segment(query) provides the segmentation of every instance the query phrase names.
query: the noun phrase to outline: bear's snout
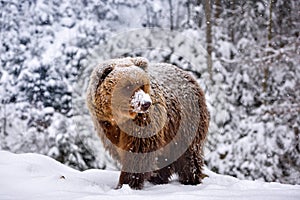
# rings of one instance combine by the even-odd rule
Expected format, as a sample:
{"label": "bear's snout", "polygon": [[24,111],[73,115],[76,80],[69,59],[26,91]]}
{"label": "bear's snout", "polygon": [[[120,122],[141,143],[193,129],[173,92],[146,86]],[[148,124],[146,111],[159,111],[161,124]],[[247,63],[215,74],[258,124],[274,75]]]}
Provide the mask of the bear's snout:
{"label": "bear's snout", "polygon": [[148,110],[152,104],[152,102],[149,94],[145,93],[144,91],[140,89],[141,90],[136,91],[132,98],[131,102],[132,108],[133,106],[133,111],[137,113],[143,113],[147,111],[149,111]]}

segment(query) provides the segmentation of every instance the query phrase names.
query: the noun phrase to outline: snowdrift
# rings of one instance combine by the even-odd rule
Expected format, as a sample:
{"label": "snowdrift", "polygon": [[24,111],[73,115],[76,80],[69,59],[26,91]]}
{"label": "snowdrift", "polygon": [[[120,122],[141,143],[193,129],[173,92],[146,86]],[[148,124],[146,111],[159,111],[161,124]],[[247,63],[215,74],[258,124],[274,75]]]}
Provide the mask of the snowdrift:
{"label": "snowdrift", "polygon": [[0,151],[0,200],[14,200],[18,199],[39,200],[57,199],[66,200],[100,200],[119,199],[126,200],[145,199],[166,200],[183,199],[187,200],[200,199],[210,200],[227,199],[245,199],[266,200],[271,199],[273,200],[282,199],[286,200],[291,199],[300,199],[300,185],[287,185],[276,183],[268,183],[257,181],[253,181],[239,180],[233,177],[216,174],[206,169],[205,173],[209,175],[209,178],[204,179],[203,184],[196,186],[185,186],[178,183],[175,175],[170,184],[164,185],[154,185],[146,183],[145,188],[140,191],[131,190],[128,186],[124,185],[122,189],[115,190],[118,181],[119,171],[97,170],[89,170],[82,172],[77,171],[66,166],[48,157],[36,154],[15,154],[4,151]]}

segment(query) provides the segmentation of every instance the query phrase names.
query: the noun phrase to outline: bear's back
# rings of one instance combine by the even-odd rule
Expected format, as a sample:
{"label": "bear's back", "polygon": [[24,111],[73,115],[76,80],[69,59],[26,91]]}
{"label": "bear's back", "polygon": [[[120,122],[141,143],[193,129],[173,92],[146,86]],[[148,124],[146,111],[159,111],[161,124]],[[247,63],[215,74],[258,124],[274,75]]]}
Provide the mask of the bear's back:
{"label": "bear's back", "polygon": [[[172,98],[176,98],[176,101],[179,101],[180,107],[177,111],[177,114],[181,116],[181,120],[180,123],[181,127],[180,131],[183,132],[180,134],[189,134],[198,132],[198,128],[206,130],[208,129],[209,115],[206,105],[204,92],[202,90],[195,79],[187,72],[173,65],[164,63],[150,63],[148,66],[147,71],[150,77],[150,80],[154,80],[160,84],[160,86],[166,90],[166,99],[168,102]],[[206,133],[208,131],[202,131]],[[205,135],[201,136],[205,138]]]}
{"label": "bear's back", "polygon": [[194,99],[200,98],[201,102],[205,100],[204,94],[202,90],[195,79],[192,76],[192,75],[185,71],[173,65],[164,63],[150,63],[148,66],[147,71],[151,79],[155,79],[160,85],[169,90],[169,92],[177,96],[178,97],[185,99],[188,97],[193,97],[193,98],[189,100],[196,100]]}

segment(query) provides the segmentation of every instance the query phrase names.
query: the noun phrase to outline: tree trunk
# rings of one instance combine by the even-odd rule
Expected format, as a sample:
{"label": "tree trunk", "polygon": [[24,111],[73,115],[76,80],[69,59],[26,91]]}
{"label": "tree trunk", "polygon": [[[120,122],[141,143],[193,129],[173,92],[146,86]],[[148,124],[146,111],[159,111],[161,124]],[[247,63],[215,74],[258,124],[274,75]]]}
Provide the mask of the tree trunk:
{"label": "tree trunk", "polygon": [[[272,26],[273,22],[272,17],[272,12],[273,2],[274,4],[273,0],[270,0],[269,3],[269,14],[268,31],[268,48],[271,48],[272,32]],[[269,68],[268,64],[267,64],[264,69],[264,76],[263,87],[263,91],[265,92],[267,91],[267,87],[268,87],[267,83],[269,76]],[[270,53],[268,50],[267,55],[270,55]]]}
{"label": "tree trunk", "polygon": [[212,31],[211,14],[211,4],[210,0],[205,0],[205,7],[206,25],[206,33],[207,53],[207,66],[210,77],[211,81],[212,79],[212,57],[211,59],[212,53]]}
{"label": "tree trunk", "polygon": [[190,0],[187,0],[186,4],[187,12],[187,24],[189,28],[191,24],[190,22],[191,16],[190,4]]}
{"label": "tree trunk", "polygon": [[3,110],[4,114],[3,119],[3,136],[7,136],[7,130],[6,132],[7,124],[7,115],[6,108],[6,104],[5,103],[1,105],[3,105]]}
{"label": "tree trunk", "polygon": [[[233,22],[231,22],[230,25],[229,29],[230,33],[231,42],[233,43],[235,42],[234,27]],[[232,20],[233,20],[235,11],[235,4],[236,4],[235,0],[233,0],[230,7],[231,9],[231,14],[229,15],[231,19]],[[233,57],[230,58],[233,59]]]}
{"label": "tree trunk", "polygon": [[168,1],[170,10],[169,14],[170,16],[170,30],[173,30],[174,29],[173,18],[173,9],[172,0],[170,0]]}
{"label": "tree trunk", "polygon": [[221,4],[221,0],[215,0],[215,20],[218,20],[220,17],[222,10]]}

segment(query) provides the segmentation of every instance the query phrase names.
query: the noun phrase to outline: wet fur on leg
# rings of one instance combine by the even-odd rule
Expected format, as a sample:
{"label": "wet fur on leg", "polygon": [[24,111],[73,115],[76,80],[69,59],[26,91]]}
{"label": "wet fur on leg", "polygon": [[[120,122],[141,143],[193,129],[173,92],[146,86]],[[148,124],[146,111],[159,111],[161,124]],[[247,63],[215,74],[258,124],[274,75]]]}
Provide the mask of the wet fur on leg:
{"label": "wet fur on leg", "polygon": [[168,166],[163,168],[159,170],[153,172],[149,180],[148,181],[153,184],[156,185],[161,184],[165,184],[169,183],[169,180],[172,174],[172,170],[169,169],[173,166],[170,165]]}
{"label": "wet fur on leg", "polygon": [[186,185],[196,185],[201,183],[203,178],[207,176],[206,175],[202,173],[202,169],[203,163],[201,156],[202,155],[197,155],[195,152],[191,152],[187,151],[180,159],[175,162],[177,162],[176,167],[176,171],[178,175],[180,183]]}
{"label": "wet fur on leg", "polygon": [[122,171],[120,176],[119,181],[117,188],[118,189],[123,188],[121,187],[125,184],[127,184],[131,187],[130,188],[138,190],[143,188],[145,179],[148,177],[147,173],[130,173]]}

